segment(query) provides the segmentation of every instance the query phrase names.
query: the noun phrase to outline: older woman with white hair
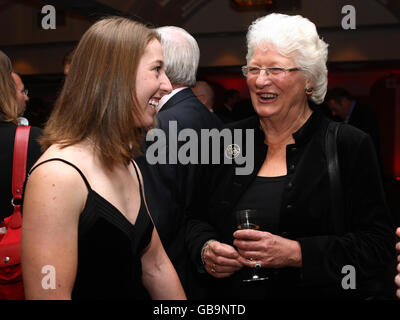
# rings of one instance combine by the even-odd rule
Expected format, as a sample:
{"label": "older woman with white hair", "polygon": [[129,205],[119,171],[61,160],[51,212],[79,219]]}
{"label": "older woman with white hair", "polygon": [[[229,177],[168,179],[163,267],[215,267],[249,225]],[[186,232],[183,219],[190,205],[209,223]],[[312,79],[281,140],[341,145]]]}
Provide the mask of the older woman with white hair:
{"label": "older woman with white hair", "polygon": [[[254,171],[248,175],[237,175],[240,160],[216,166],[210,188],[210,197],[205,206],[192,212],[187,229],[186,242],[193,261],[204,269],[203,275],[210,285],[210,297],[256,299],[280,299],[351,298],[362,299],[380,294],[381,284],[377,279],[394,256],[394,236],[392,223],[385,202],[376,156],[369,136],[353,127],[342,124],[335,139],[329,138],[337,148],[339,166],[337,171],[328,169],[334,156],[327,156],[325,145],[328,128],[331,122],[315,105],[322,103],[327,89],[327,44],[318,36],[315,25],[306,18],[279,14],[270,14],[253,22],[247,34],[247,64],[242,70],[246,78],[256,116],[228,126],[227,130],[254,130],[254,141],[232,141],[237,145],[236,150],[254,156]],[[243,225],[236,219],[239,211],[248,212]],[[331,182],[339,177],[342,183],[333,189]],[[331,200],[333,195],[338,199],[343,198],[340,202]],[[251,213],[259,221],[252,221]],[[249,228],[253,223],[257,229]]]}

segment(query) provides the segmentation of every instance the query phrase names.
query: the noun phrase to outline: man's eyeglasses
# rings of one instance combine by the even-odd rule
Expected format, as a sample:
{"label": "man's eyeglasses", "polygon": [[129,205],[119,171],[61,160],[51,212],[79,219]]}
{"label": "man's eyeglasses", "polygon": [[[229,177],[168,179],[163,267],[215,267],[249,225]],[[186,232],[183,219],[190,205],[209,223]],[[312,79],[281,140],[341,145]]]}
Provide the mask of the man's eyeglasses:
{"label": "man's eyeglasses", "polygon": [[22,90],[21,89],[21,93],[25,95],[26,96],[28,96],[28,92],[30,92],[26,89]]}
{"label": "man's eyeglasses", "polygon": [[243,66],[242,68],[242,72],[245,77],[252,76],[259,76],[262,69],[263,70],[264,70],[268,76],[273,75],[271,76],[280,77],[285,75],[289,72],[301,70],[303,69],[297,67],[293,68],[289,68],[287,69],[280,67],[268,67],[248,66]]}

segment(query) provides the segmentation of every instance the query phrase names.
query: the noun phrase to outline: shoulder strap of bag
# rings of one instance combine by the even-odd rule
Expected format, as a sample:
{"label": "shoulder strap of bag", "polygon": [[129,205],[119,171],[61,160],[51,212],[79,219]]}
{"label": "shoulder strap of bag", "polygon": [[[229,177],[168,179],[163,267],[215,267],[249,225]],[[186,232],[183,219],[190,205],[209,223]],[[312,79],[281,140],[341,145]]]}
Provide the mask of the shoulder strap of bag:
{"label": "shoulder strap of bag", "polygon": [[18,126],[16,130],[15,137],[14,146],[13,161],[12,184],[12,193],[13,195],[12,204],[14,207],[14,213],[18,212],[20,214],[13,214],[13,217],[10,221],[10,227],[19,227],[22,222],[20,212],[20,210],[15,210],[16,206],[20,207],[20,203],[22,199],[22,194],[23,186],[26,175],[27,156],[28,146],[29,142],[30,126]]}
{"label": "shoulder strap of bag", "polygon": [[336,234],[342,234],[345,232],[344,215],[344,203],[342,189],[338,156],[337,149],[337,139],[339,128],[342,124],[338,122],[333,121],[329,123],[325,139],[325,145],[329,178],[330,186],[331,212],[334,230]]}

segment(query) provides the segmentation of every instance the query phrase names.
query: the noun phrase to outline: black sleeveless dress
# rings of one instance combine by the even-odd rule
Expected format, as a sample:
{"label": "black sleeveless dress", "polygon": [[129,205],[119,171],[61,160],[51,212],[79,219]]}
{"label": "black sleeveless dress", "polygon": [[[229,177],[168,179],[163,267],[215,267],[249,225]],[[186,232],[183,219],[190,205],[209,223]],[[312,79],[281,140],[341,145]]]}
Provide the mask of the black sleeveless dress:
{"label": "black sleeveless dress", "polygon": [[138,179],[140,188],[141,204],[135,224],[131,223],[118,209],[92,189],[83,173],[75,165],[62,159],[54,158],[42,162],[31,169],[30,174],[37,166],[50,161],[61,161],[75,168],[81,176],[87,186],[88,194],[84,209],[80,215],[78,229],[78,259],[77,272],[71,299],[150,299],[149,295],[141,283],[142,271],[140,257],[142,251],[150,242],[154,226],[146,210],[142,195],[142,188],[136,166],[134,166]]}

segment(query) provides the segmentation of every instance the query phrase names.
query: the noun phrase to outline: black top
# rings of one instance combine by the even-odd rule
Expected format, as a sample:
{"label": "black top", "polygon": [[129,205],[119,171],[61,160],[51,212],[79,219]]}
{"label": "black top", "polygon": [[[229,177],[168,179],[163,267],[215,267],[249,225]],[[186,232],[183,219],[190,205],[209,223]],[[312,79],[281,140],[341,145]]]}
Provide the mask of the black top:
{"label": "black top", "polygon": [[[252,182],[237,203],[235,208],[232,212],[232,219],[236,219],[236,211],[247,209],[254,209],[257,211],[256,224],[260,226],[260,230],[269,232],[273,234],[277,234],[279,230],[279,221],[281,201],[285,185],[286,176],[270,177],[266,177],[256,176]],[[249,299],[249,297],[258,297],[255,299],[267,299],[271,297],[271,282],[274,281],[273,276],[274,269],[268,269],[264,268],[258,271],[259,277],[268,277],[267,280],[259,282],[243,282],[244,279],[249,279],[253,272],[248,268],[243,268],[233,275],[229,284],[226,284],[229,291],[234,292],[232,298]],[[236,231],[236,228],[232,233]]]}
{"label": "black top", "polygon": [[[0,221],[13,213],[13,208],[11,204],[12,194],[12,178],[13,156],[15,134],[17,126],[13,123],[0,121],[0,175],[1,179],[0,188]],[[29,170],[41,155],[41,148],[37,141],[42,131],[36,127],[31,127],[27,155],[27,173]]]}
{"label": "black top", "polygon": [[127,219],[118,209],[92,189],[83,173],[76,166],[62,159],[49,159],[35,166],[32,171],[39,165],[49,161],[61,161],[75,168],[81,176],[89,190],[85,206],[79,218],[78,233],[78,261],[77,272],[71,299],[148,299],[148,295],[141,283],[142,272],[140,256],[143,250],[150,242],[153,230],[153,224],[146,210],[142,195],[142,188],[137,170],[134,166],[139,181],[141,200],[141,204],[135,224],[131,224]]}
{"label": "black top", "polygon": [[274,234],[278,233],[280,207],[282,194],[285,184],[285,176],[273,177],[265,177],[257,176],[242,196],[237,204],[235,210],[231,213],[235,214],[236,211],[246,209],[257,209],[257,216],[260,226],[260,230],[267,231]]}

